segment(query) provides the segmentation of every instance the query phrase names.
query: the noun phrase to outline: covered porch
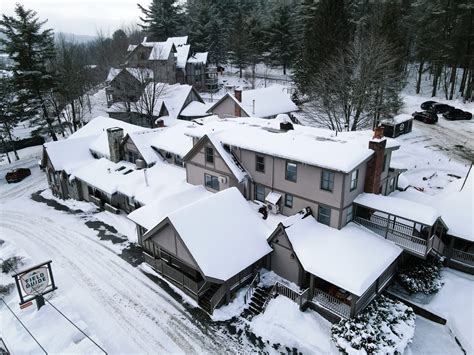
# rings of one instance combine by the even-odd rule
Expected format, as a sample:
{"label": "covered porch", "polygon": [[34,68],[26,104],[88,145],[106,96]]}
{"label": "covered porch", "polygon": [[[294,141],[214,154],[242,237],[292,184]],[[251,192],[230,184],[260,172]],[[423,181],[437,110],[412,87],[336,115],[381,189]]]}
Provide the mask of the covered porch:
{"label": "covered porch", "polygon": [[361,194],[354,202],[353,222],[363,226],[386,239],[391,241],[402,248],[409,253],[425,259],[433,248],[436,236],[440,236],[446,229],[446,228],[437,211],[429,206],[424,205],[398,198],[392,197],[369,194]]}

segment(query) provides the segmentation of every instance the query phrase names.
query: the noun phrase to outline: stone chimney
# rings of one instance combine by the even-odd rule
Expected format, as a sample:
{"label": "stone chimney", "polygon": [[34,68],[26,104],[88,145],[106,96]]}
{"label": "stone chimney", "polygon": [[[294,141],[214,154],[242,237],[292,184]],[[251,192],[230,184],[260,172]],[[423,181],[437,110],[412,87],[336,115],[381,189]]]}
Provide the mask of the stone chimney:
{"label": "stone chimney", "polygon": [[381,191],[381,177],[383,170],[383,165],[385,153],[386,140],[383,135],[383,127],[377,127],[374,131],[373,139],[369,141],[369,149],[373,149],[374,154],[368,162],[365,181],[364,192],[369,193],[379,194]]}
{"label": "stone chimney", "polygon": [[121,152],[120,145],[122,140],[124,136],[124,132],[122,128],[114,127],[113,128],[109,128],[105,131],[107,131],[108,142],[110,155],[110,160],[115,163],[120,161],[121,159]]}
{"label": "stone chimney", "polygon": [[[238,102],[242,102],[242,90],[239,88],[235,88],[234,91],[234,95],[235,97]],[[234,115],[237,117],[241,117],[242,115],[241,107],[239,104],[235,103],[234,102],[235,110]]]}

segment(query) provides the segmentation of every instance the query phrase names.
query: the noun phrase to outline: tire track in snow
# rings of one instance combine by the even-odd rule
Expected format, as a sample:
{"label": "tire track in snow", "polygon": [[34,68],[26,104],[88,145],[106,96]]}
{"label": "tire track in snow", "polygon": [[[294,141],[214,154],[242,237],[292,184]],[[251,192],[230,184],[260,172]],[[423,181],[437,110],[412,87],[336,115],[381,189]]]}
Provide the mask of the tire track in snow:
{"label": "tire track in snow", "polygon": [[[135,350],[150,351],[150,346],[156,350],[170,351],[199,352],[205,351],[218,352],[228,347],[224,339],[217,337],[208,338],[210,334],[204,334],[194,325],[190,316],[183,313],[183,306],[172,299],[169,295],[155,287],[151,296],[151,305],[147,295],[142,295],[140,302],[147,301],[146,306],[136,301],[138,294],[133,284],[138,280],[142,286],[147,283],[125,268],[120,265],[121,259],[109,248],[104,248],[104,244],[91,238],[87,234],[74,231],[67,227],[56,224],[50,218],[27,216],[20,212],[2,212],[0,226],[23,237],[25,244],[32,243],[39,248],[48,249],[54,258],[55,263],[73,273],[91,292],[95,298],[102,299],[101,304],[107,304],[108,314],[113,314],[113,319],[125,329],[128,339],[133,341]],[[153,322],[159,331],[150,331],[145,327],[130,324],[128,315],[123,312],[124,308],[132,307],[134,312],[146,319],[147,323]],[[157,333],[163,333],[177,348],[172,349],[157,340]],[[64,253],[65,247],[67,251],[72,248],[81,252],[74,256],[74,261],[70,260]],[[112,294],[103,291],[97,284],[97,279],[103,282],[113,290]],[[120,273],[121,277],[108,281],[104,274]],[[88,262],[98,267],[87,268],[87,275],[80,269]],[[87,248],[88,241],[103,247],[101,248]],[[113,255],[117,260],[110,260],[104,252]],[[132,288],[134,292],[130,294],[121,290]],[[172,309],[159,307],[163,302]],[[31,234],[32,230],[36,232],[36,238]]]}

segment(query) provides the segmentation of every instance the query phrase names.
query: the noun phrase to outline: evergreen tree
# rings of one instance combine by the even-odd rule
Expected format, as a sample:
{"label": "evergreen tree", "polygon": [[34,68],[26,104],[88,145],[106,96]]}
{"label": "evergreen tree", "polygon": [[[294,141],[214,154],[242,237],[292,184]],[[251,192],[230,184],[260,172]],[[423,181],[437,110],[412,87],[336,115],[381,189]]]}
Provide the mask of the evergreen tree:
{"label": "evergreen tree", "polygon": [[239,71],[239,77],[242,78],[243,69],[249,64],[249,59],[248,55],[249,53],[248,42],[247,38],[248,32],[246,17],[243,11],[238,11],[235,15],[231,28],[232,28],[229,39],[230,41],[230,47],[229,56],[232,64],[238,67]]}
{"label": "evergreen tree", "polygon": [[0,137],[2,145],[10,163],[11,161],[7,151],[13,151],[17,161],[19,157],[14,144],[13,130],[19,123],[24,111],[20,101],[18,101],[18,97],[15,92],[15,88],[10,78],[6,76],[0,76]]}
{"label": "evergreen tree", "polygon": [[143,17],[139,17],[143,23],[141,26],[144,31],[147,32],[150,41],[165,41],[169,37],[178,36],[181,29],[180,23],[186,22],[184,21],[180,21],[180,17],[182,9],[177,0],[153,0],[147,9],[139,4],[137,4],[139,8],[143,13]]}
{"label": "evergreen tree", "polygon": [[283,2],[278,4],[274,10],[270,25],[265,32],[266,32],[266,41],[265,46],[267,49],[267,56],[271,64],[283,66],[283,74],[286,75],[286,71],[292,62],[295,50],[294,32],[292,27],[293,21],[293,11],[290,3]]}
{"label": "evergreen tree", "polygon": [[15,8],[16,17],[3,15],[0,24],[0,32],[4,34],[5,38],[0,39],[0,43],[5,46],[5,51],[13,60],[13,83],[18,94],[19,100],[23,105],[29,105],[30,109],[26,111],[31,115],[36,114],[36,123],[46,128],[53,140],[57,140],[52,118],[50,114],[46,96],[56,84],[50,65],[51,60],[55,55],[53,33],[51,29],[41,30],[46,21],[40,21],[36,16],[36,12],[26,9],[18,3]]}

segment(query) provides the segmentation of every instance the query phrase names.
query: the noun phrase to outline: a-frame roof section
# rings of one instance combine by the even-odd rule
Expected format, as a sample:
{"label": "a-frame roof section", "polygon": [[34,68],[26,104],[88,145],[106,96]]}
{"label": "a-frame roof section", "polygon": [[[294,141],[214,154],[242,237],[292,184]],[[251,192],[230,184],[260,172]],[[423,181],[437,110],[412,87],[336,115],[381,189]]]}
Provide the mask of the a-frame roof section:
{"label": "a-frame roof section", "polygon": [[186,162],[193,158],[196,154],[205,144],[210,143],[215,149],[223,160],[226,165],[234,176],[238,182],[241,182],[250,176],[249,174],[233,154],[226,151],[220,141],[212,134],[206,134],[198,141],[183,159]]}
{"label": "a-frame roof section", "polygon": [[207,111],[207,112],[211,113],[214,108],[221,104],[226,98],[231,98],[241,109],[246,115],[250,117],[251,116],[245,109],[242,105],[242,103],[237,100],[232,94],[228,93],[225,94],[225,95],[210,107]]}

